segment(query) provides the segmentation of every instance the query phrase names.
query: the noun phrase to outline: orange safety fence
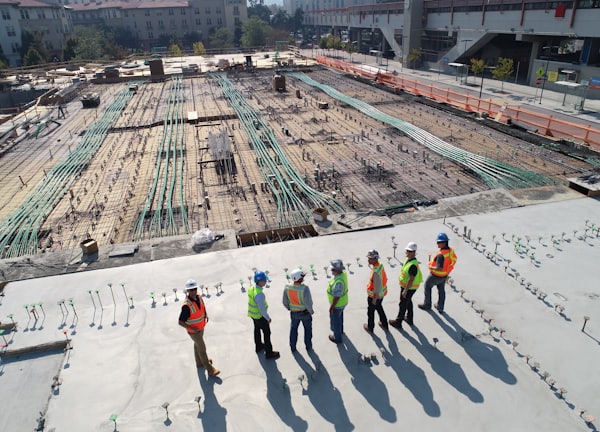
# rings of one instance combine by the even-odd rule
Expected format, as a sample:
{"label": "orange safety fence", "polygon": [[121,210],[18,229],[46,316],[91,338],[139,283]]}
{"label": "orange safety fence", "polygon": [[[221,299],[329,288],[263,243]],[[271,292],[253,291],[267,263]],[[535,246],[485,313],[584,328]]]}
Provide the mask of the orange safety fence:
{"label": "orange safety fence", "polygon": [[495,101],[490,98],[482,98],[450,88],[443,88],[436,84],[422,82],[412,77],[400,76],[393,73],[384,72],[375,67],[349,63],[345,61],[321,56],[316,57],[317,62],[331,68],[368,78],[391,87],[397,92],[402,91],[427,98],[456,107],[467,112],[485,114],[499,122],[517,124],[521,127],[544,136],[575,141],[590,146],[591,150],[600,151],[600,130],[588,124],[584,124],[557,118],[551,115],[533,111],[519,105],[508,105],[501,101]]}

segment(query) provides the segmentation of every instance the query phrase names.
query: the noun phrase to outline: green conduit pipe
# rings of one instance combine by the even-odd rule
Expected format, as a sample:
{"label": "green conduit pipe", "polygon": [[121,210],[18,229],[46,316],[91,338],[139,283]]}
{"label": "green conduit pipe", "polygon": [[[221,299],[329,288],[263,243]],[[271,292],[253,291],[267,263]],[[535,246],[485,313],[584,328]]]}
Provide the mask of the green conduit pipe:
{"label": "green conduit pipe", "polygon": [[508,189],[515,189],[557,184],[552,178],[514,167],[510,165],[460,149],[446,142],[432,134],[409,123],[384,113],[366,103],[354,98],[349,97],[329,86],[318,82],[299,71],[286,74],[311,86],[321,90],[333,98],[348,104],[366,115],[392,126],[399,130],[416,142],[430,149],[438,154],[467,168],[477,175],[491,188],[502,187]]}
{"label": "green conduit pipe", "polygon": [[75,179],[84,172],[90,161],[102,144],[109,130],[120,116],[132,97],[132,93],[127,88],[116,94],[114,101],[106,108],[101,117],[90,126],[78,146],[68,155],[57,163],[11,216],[0,223],[0,257],[16,257],[37,252],[40,231],[40,227],[45,221],[47,217],[68,191]]}
{"label": "green conduit pipe", "polygon": [[[260,112],[253,107],[242,95],[238,89],[222,74],[215,73],[210,75],[221,88],[226,98],[235,111],[244,129],[248,135],[264,180],[272,192],[277,205],[277,219],[279,226],[290,226],[308,223],[313,208],[324,207],[331,213],[346,212],[345,206],[335,199],[308,186],[302,177],[289,161],[286,155],[274,136],[273,132],[264,121]],[[290,183],[294,181],[295,187]]]}

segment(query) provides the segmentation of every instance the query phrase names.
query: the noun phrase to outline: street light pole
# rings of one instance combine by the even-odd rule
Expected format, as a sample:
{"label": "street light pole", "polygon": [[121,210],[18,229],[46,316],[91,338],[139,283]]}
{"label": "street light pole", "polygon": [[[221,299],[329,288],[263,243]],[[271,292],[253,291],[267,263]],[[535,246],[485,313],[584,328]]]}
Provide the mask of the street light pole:
{"label": "street light pole", "polygon": [[543,50],[549,49],[549,51],[547,56],[546,65],[543,77],[539,104],[543,103],[542,102],[542,97],[545,86],[545,83],[548,77],[548,71],[550,58],[552,47],[550,46],[546,46],[548,47],[542,47]]}

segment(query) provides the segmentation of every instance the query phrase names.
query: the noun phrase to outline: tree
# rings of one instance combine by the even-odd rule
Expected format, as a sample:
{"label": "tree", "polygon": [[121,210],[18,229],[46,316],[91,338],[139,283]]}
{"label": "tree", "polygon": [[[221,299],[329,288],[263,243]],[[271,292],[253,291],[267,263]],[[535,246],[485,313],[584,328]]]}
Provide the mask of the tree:
{"label": "tree", "polygon": [[32,32],[27,30],[23,30],[21,34],[21,41],[20,54],[23,59],[29,52],[31,48],[34,48],[37,52],[44,60],[48,57],[47,53],[43,35],[40,31],[37,30]]}
{"label": "tree", "polygon": [[210,39],[210,47],[213,48],[220,48],[220,49],[233,47],[233,36],[231,32],[228,28],[224,27],[219,27],[221,28],[216,29],[212,35]]}
{"label": "tree", "polygon": [[26,54],[23,59],[23,65],[25,66],[29,66],[41,64],[45,63],[44,59],[41,55],[34,47],[30,47],[30,48]]}
{"label": "tree", "polygon": [[513,71],[513,66],[514,64],[513,59],[499,57],[498,62],[496,68],[492,70],[492,74],[494,78],[501,80],[502,84],[501,85],[501,92],[503,92],[503,86],[505,81],[512,75]]}
{"label": "tree", "polygon": [[485,69],[486,65],[484,60],[482,59],[471,58],[470,61],[471,65],[471,69],[475,75],[482,73]]}
{"label": "tree", "polygon": [[76,51],[78,42],[76,37],[69,37],[66,41],[64,46],[63,49],[63,60],[65,61],[69,61],[76,58]]}
{"label": "tree", "polygon": [[76,56],[77,59],[86,60],[93,60],[101,58],[103,53],[102,45],[102,41],[104,37],[101,31],[93,27],[87,26],[77,26],[75,29],[75,36],[77,43],[75,50]]}
{"label": "tree", "polygon": [[199,42],[197,42],[193,43],[193,49],[194,55],[202,56],[206,55],[206,49],[204,45],[200,40]]}
{"label": "tree", "polygon": [[182,51],[178,44],[172,44],[169,48],[169,52],[170,56],[177,57],[181,57],[182,55]]}
{"label": "tree", "polygon": [[420,49],[414,48],[412,49],[411,49],[408,55],[407,60],[410,68],[411,64],[413,68],[415,68],[419,66],[421,57],[422,57],[422,53]]}
{"label": "tree", "polygon": [[290,28],[290,18],[287,14],[285,10],[279,8],[276,13],[272,16],[270,20],[270,24],[273,28],[282,29],[286,29],[286,30]]}
{"label": "tree", "polygon": [[303,25],[304,16],[304,12],[301,8],[297,8],[294,14],[291,18],[291,22],[294,32],[296,32],[301,29],[302,29]]}
{"label": "tree", "polygon": [[266,23],[256,16],[251,16],[242,26],[242,33],[241,40],[242,46],[247,47],[264,46],[269,28]]}
{"label": "tree", "polygon": [[253,6],[251,2],[251,6],[247,8],[248,19],[255,16],[261,19],[263,22],[268,23],[270,22],[270,18],[272,14],[271,10],[268,7],[261,4],[256,4],[256,2]]}

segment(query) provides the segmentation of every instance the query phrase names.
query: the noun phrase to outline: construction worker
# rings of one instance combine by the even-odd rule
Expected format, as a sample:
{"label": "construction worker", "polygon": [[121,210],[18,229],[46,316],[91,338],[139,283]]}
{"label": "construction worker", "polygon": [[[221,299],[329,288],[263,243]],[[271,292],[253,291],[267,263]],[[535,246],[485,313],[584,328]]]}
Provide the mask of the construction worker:
{"label": "construction worker", "polygon": [[[254,334],[255,350],[257,354],[264,350],[266,359],[277,359],[280,355],[278,351],[273,351],[270,337],[271,333],[270,328],[271,319],[267,311],[268,307],[263,290],[268,280],[267,275],[263,272],[255,272],[254,279],[255,286],[250,287],[248,291],[248,316],[252,318],[254,326]],[[264,336],[264,344],[262,341]]]}
{"label": "construction worker", "polygon": [[307,351],[312,350],[312,314],[314,313],[312,299],[309,287],[303,284],[305,274],[301,269],[297,268],[290,272],[290,278],[293,284],[287,284],[283,293],[283,304],[290,312],[291,322],[289,339],[291,351],[296,353],[296,347],[298,336],[298,327],[301,322],[304,328],[304,341]]}
{"label": "construction worker", "polygon": [[398,315],[395,320],[390,320],[389,324],[399,329],[402,329],[402,321],[405,320],[409,326],[413,326],[413,307],[412,298],[418,288],[423,280],[422,274],[420,270],[416,256],[417,246],[416,242],[409,242],[405,249],[406,259],[401,269],[399,280],[401,290]]}
{"label": "construction worker", "polygon": [[330,262],[333,277],[329,282],[327,289],[327,293],[330,306],[329,308],[330,320],[330,328],[333,333],[329,335],[329,339],[335,343],[341,343],[343,331],[343,315],[344,309],[348,302],[348,284],[347,275],[342,261],[337,259]]}
{"label": "construction worker", "polygon": [[201,297],[197,295],[198,284],[195,280],[190,279],[185,283],[186,298],[182,306],[178,324],[185,328],[194,343],[194,354],[197,368],[206,368],[209,376],[217,376],[221,371],[212,365],[212,359],[208,358],[203,337],[204,328],[209,319],[206,310],[205,305]]}
{"label": "construction worker", "polygon": [[382,301],[387,294],[387,278],[385,270],[383,266],[379,261],[379,253],[375,250],[370,250],[367,255],[368,263],[371,268],[371,274],[367,285],[368,303],[367,316],[368,314],[368,322],[362,326],[369,333],[373,333],[374,325],[374,315],[376,310],[379,316],[379,324],[387,333],[388,329],[388,321],[382,305]]}
{"label": "construction worker", "polygon": [[438,301],[435,307],[441,315],[444,311],[445,299],[445,283],[448,276],[454,268],[457,258],[453,249],[449,247],[449,238],[444,232],[437,235],[436,241],[439,251],[429,260],[428,267],[431,273],[425,282],[425,296],[424,303],[417,306],[421,309],[426,310],[430,310],[432,305],[431,298],[432,287],[436,286],[438,290]]}

